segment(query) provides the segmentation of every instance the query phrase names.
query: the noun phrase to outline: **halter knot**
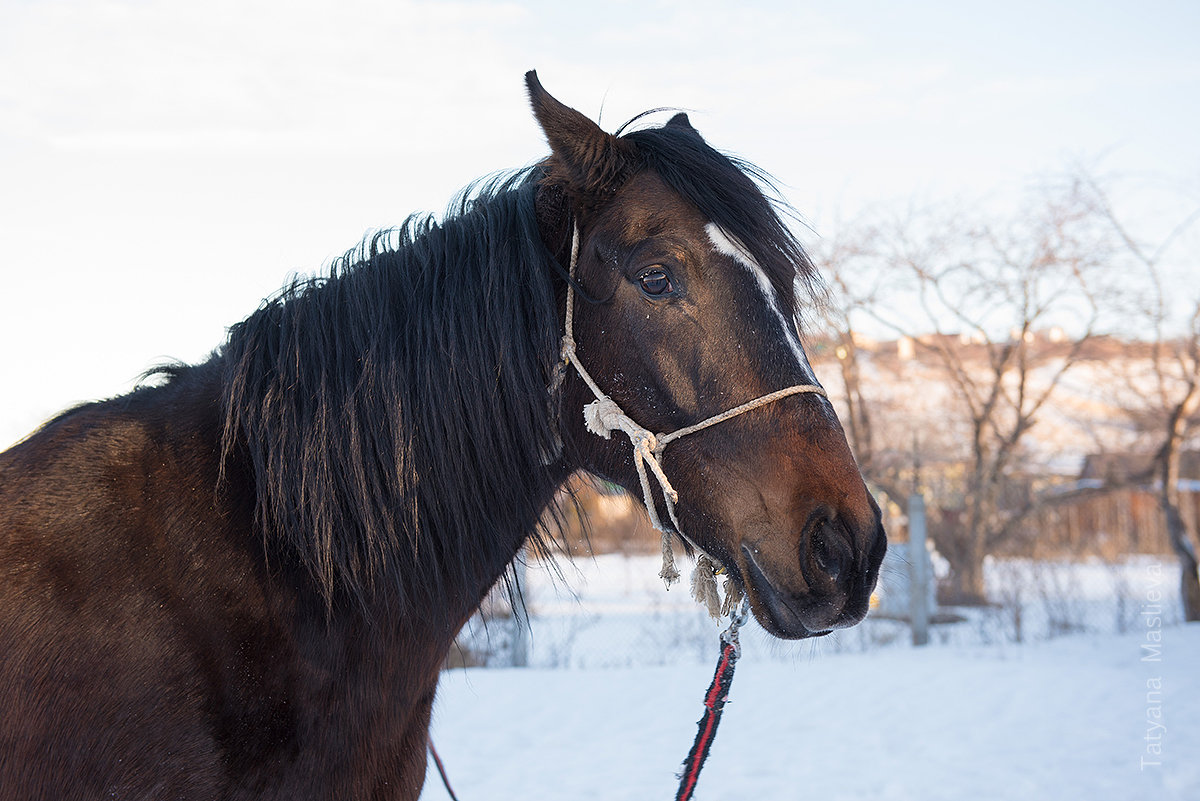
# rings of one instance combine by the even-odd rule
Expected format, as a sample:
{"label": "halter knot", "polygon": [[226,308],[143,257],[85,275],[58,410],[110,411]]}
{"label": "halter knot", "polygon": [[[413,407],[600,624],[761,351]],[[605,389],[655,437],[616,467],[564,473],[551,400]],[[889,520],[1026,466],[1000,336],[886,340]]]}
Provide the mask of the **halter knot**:
{"label": "halter knot", "polygon": [[617,403],[607,396],[603,396],[585,405],[583,410],[586,428],[591,432],[606,439],[610,439],[612,431],[621,430],[631,435],[631,439],[636,439],[641,432],[636,430],[640,428],[628,417]]}
{"label": "halter knot", "polygon": [[568,333],[562,337],[561,346],[560,357],[563,363],[569,363],[575,355],[576,344],[572,335]]}

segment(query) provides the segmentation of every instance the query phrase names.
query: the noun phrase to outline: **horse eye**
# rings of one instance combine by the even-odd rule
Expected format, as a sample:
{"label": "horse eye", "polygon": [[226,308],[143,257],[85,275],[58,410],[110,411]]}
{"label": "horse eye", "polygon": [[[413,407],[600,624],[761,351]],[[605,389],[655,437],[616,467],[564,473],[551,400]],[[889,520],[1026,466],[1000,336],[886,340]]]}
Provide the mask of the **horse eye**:
{"label": "horse eye", "polygon": [[651,296],[661,296],[673,292],[674,288],[670,278],[663,270],[656,269],[643,274],[639,279],[643,292]]}

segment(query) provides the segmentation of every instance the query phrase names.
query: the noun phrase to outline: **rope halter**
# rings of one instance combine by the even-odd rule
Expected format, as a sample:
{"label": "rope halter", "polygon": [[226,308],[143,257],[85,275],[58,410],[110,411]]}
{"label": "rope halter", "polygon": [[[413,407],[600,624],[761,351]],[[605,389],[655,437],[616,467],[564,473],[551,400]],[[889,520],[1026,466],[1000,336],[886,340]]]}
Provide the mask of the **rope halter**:
{"label": "rope halter", "polygon": [[[573,332],[574,284],[580,245],[580,232],[577,224],[573,231],[560,366],[555,377],[553,389],[561,385],[568,364],[575,368],[596,399],[584,407],[585,424],[588,430],[606,439],[618,430],[628,435],[633,451],[633,457],[643,495],[643,502],[651,523],[661,536],[663,563],[659,574],[668,588],[679,579],[671,544],[671,534],[676,533],[699,553],[692,579],[692,594],[715,619],[732,613],[741,597],[740,590],[730,576],[726,578],[724,601],[717,589],[715,576],[721,571],[719,564],[684,533],[677,518],[675,506],[680,498],[662,468],[663,453],[667,445],[681,438],[792,395],[811,393],[827,397],[825,390],[816,384],[799,384],[773,392],[670,433],[656,434],[640,425],[625,413],[617,403],[603,392],[578,358]],[[658,482],[673,530],[664,526],[659,516],[649,480],[651,474]]]}

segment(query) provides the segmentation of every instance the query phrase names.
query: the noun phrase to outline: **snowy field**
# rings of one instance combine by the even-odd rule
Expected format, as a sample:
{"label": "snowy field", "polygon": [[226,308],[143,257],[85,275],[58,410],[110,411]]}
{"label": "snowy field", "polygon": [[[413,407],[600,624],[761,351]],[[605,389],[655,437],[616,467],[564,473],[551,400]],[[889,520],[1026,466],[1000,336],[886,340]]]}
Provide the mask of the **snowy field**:
{"label": "snowy field", "polygon": [[[530,608],[532,635],[527,659],[531,666],[561,668],[637,667],[711,662],[718,628],[689,596],[685,580],[667,592],[658,578],[659,556],[606,556],[560,563],[561,577],[544,568],[529,568],[525,594]],[[958,616],[961,622],[931,627],[931,642],[940,645],[1010,645],[1042,641],[1070,634],[1130,633],[1143,626],[1143,611],[1150,593],[1157,593],[1161,622],[1168,626],[1180,622],[1177,562],[1139,555],[1114,564],[1091,560],[1068,563],[988,560],[984,568],[989,593],[997,605],[986,609],[957,608],[940,610]],[[869,651],[887,647],[908,647],[911,637],[908,624],[873,614],[861,624],[828,637],[800,643],[785,643],[770,637],[755,625],[742,634],[755,658],[792,663],[840,653]],[[470,638],[472,650],[491,655],[488,664],[506,666],[510,629],[503,623],[471,626]],[[882,568],[876,595],[885,597],[902,584],[897,574],[907,568],[888,559]]]}
{"label": "snowy field", "polygon": [[[696,799],[973,799],[1179,800],[1200,798],[1200,626],[1179,625],[1152,600],[1175,592],[1174,573],[1161,578],[1140,562],[1124,575],[1137,603],[1124,633],[1086,633],[1021,644],[999,639],[991,645],[954,638],[924,649],[909,648],[899,634],[882,644],[847,632],[815,642],[783,643],[768,639],[752,622],[721,729],[697,790]],[[454,670],[444,674],[432,732],[460,799],[657,799],[674,797],[676,771],[692,741],[716,655],[716,628],[689,610],[685,592],[655,586],[652,561],[607,557],[567,567],[567,587],[532,570],[529,581],[534,617],[531,668]],[[1084,568],[1071,577],[1085,605],[1107,571]],[[447,798],[435,773],[430,772],[423,799]]]}

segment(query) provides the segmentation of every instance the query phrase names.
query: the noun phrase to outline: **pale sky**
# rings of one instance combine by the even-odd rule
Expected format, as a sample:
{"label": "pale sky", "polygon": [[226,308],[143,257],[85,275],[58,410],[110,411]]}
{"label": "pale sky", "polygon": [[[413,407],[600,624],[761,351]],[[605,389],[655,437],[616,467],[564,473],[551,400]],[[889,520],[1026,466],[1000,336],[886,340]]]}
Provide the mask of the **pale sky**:
{"label": "pale sky", "polygon": [[[126,391],[143,370],[166,359],[199,360],[293,272],[314,273],[372,229],[397,224],[411,211],[439,211],[461,186],[486,173],[531,163],[547,151],[524,98],[523,72],[535,67],[550,92],[613,129],[647,107],[682,107],[713,144],[753,160],[779,179],[817,237],[868,205],[963,196],[1013,196],[1040,177],[1078,162],[1200,201],[1200,2],[778,3],[639,0],[607,3],[211,0],[202,4],[121,0],[0,0],[0,448],[65,406]],[[1129,196],[1127,213],[1148,220],[1169,217]]]}

